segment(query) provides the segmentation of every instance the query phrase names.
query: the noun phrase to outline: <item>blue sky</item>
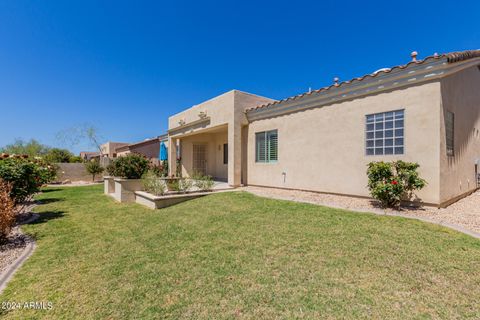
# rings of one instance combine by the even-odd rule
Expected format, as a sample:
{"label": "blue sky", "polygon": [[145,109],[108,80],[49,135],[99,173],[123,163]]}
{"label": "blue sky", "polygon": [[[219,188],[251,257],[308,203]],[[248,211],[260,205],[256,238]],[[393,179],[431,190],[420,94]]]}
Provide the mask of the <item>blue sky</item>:
{"label": "blue sky", "polygon": [[[417,49],[420,58],[434,53],[480,48],[480,29],[478,25],[479,1],[445,2],[405,1],[403,5],[393,1],[175,1],[40,1],[0,0],[0,146],[10,143],[16,138],[35,138],[48,145],[59,145],[56,136],[59,131],[88,122],[98,127],[101,135],[109,140],[133,142],[161,134],[166,130],[168,116],[229,90],[236,89],[279,99],[331,84],[335,76],[345,80],[386,67],[409,62],[410,52]],[[76,152],[89,147],[85,143],[71,148]]]}

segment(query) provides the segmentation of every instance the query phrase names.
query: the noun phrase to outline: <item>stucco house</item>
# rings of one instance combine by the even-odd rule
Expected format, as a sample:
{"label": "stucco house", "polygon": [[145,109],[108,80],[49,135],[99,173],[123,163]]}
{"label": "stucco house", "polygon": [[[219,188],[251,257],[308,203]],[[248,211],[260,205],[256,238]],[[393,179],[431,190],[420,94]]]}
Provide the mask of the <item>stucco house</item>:
{"label": "stucco house", "polygon": [[384,69],[344,82],[335,81],[331,86],[278,101],[234,90],[192,107],[169,118],[169,167],[171,175],[176,172],[177,159],[181,159],[180,164],[183,175],[187,176],[198,171],[226,181],[233,186],[252,185],[368,197],[366,169],[370,161],[390,161],[398,159],[420,163],[420,174],[429,184],[417,194],[425,204],[444,206],[477,189],[478,165],[480,161],[480,49],[446,54],[436,54],[419,61],[414,51],[410,63]]}
{"label": "stucco house", "polygon": [[101,152],[103,157],[114,158],[117,156],[117,148],[124,147],[122,146],[126,146],[130,143],[122,142],[116,142],[108,141],[100,146]]}
{"label": "stucco house", "polygon": [[135,143],[122,146],[116,149],[117,157],[124,156],[128,154],[133,153],[141,154],[150,159],[159,157],[160,147],[161,141],[167,141],[167,137],[166,135],[160,136]]}

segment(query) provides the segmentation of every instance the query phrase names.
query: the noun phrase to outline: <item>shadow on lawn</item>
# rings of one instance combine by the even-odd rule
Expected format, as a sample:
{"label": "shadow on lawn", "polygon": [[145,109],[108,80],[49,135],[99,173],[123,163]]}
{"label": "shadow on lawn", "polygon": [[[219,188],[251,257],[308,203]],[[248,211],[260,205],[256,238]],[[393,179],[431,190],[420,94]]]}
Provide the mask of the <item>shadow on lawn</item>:
{"label": "shadow on lawn", "polygon": [[43,189],[42,188],[41,193],[46,193],[60,191],[63,189],[57,188],[50,188],[48,189]]}
{"label": "shadow on lawn", "polygon": [[40,205],[52,203],[62,201],[64,201],[64,199],[60,198],[47,198],[45,199],[37,200],[38,204]]}
{"label": "shadow on lawn", "polygon": [[54,211],[50,211],[38,212],[39,218],[37,219],[33,222],[30,224],[38,224],[48,222],[48,221],[64,217],[65,213],[65,211],[55,210]]}

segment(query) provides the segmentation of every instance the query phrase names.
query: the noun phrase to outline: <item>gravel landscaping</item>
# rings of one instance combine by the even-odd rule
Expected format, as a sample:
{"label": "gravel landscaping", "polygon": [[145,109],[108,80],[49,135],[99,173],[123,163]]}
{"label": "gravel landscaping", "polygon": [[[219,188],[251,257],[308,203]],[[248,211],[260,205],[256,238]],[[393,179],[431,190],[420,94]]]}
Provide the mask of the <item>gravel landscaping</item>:
{"label": "gravel landscaping", "polygon": [[385,209],[381,208],[378,201],[370,199],[359,198],[303,191],[258,187],[248,186],[243,189],[258,196],[316,204],[330,207],[346,209],[356,211],[361,211],[388,214],[395,214],[410,215],[413,217],[426,218],[432,221],[440,223],[453,225],[476,233],[480,233],[480,190],[469,196],[462,199],[446,208],[439,209],[432,207],[422,207],[418,208],[408,207],[403,207],[399,210]]}
{"label": "gravel landscaping", "polygon": [[30,204],[32,205],[27,205],[22,208],[22,212],[18,215],[17,220],[17,224],[12,230],[8,238],[8,242],[0,244],[0,273],[2,272],[16,260],[24,252],[26,245],[34,241],[31,237],[27,236],[21,232],[20,227],[24,223],[29,221],[32,217],[31,211],[36,204]]}

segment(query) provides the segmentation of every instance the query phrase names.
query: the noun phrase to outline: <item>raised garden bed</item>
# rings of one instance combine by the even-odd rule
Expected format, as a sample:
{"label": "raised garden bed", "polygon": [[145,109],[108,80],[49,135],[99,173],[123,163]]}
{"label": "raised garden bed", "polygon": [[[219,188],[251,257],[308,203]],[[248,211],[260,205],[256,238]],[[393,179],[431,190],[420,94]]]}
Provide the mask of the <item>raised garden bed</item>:
{"label": "raised garden bed", "polygon": [[144,191],[136,191],[135,193],[136,203],[138,203],[153,209],[158,209],[167,207],[186,201],[204,196],[213,193],[211,192],[202,192],[180,193],[168,193],[164,195],[160,196],[156,196],[151,194]]}

